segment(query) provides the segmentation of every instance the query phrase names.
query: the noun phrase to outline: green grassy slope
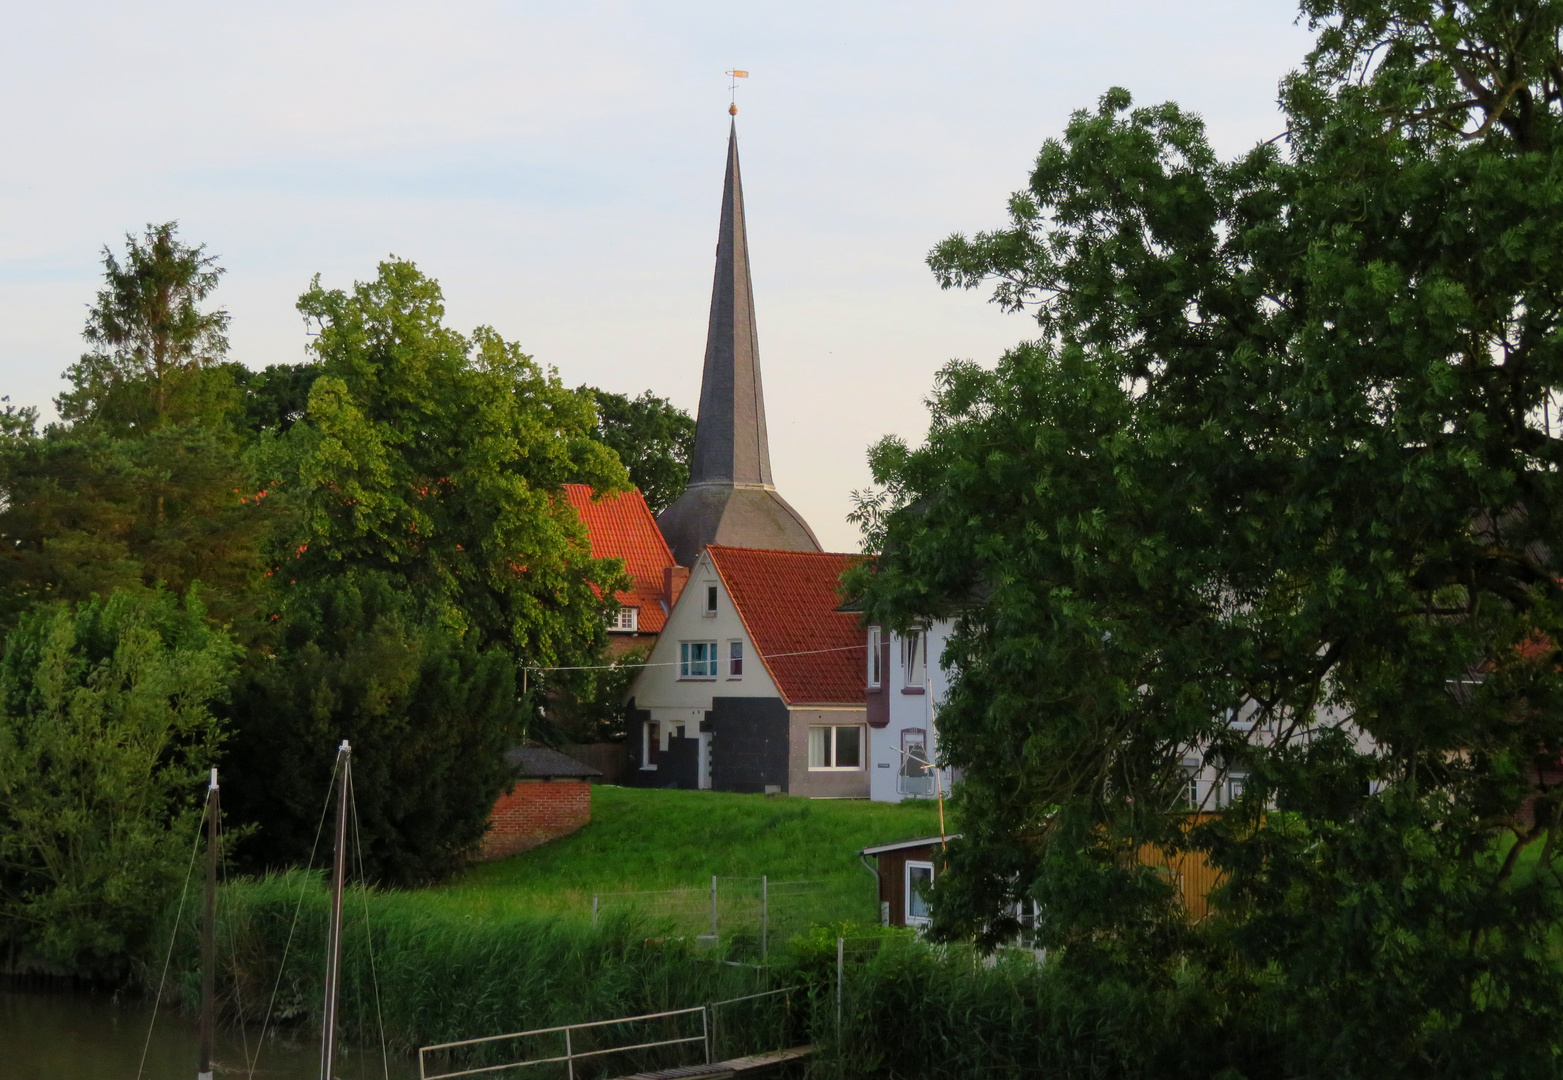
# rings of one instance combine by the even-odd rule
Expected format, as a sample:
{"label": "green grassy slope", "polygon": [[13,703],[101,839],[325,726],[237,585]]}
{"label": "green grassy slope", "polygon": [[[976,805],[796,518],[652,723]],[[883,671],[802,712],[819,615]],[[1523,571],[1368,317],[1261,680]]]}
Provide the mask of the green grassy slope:
{"label": "green grassy slope", "polygon": [[[883,804],[860,801],[824,801],[700,791],[652,790],[594,786],[591,824],[577,833],[509,859],[475,866],[449,884],[425,893],[482,914],[521,910],[589,915],[593,894],[603,906],[636,903],[651,911],[676,917],[704,910],[712,876],[735,880],[718,882],[724,903],[757,896],[759,875],[767,875],[772,883],[773,919],[791,910],[808,919],[870,921],[876,920],[874,883],[856,853],[865,846],[939,834],[938,809],[930,802]],[[689,889],[690,895],[629,897],[630,892]],[[781,883],[807,881],[809,885],[788,886]]]}

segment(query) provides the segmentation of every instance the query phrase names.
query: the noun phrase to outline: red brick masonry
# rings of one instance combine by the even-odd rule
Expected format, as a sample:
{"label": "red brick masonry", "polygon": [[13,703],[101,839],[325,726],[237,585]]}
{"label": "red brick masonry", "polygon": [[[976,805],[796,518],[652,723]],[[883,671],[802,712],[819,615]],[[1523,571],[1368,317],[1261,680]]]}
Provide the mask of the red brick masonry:
{"label": "red brick masonry", "polygon": [[578,830],[589,822],[591,801],[590,784],[584,780],[523,780],[517,781],[512,791],[496,800],[478,857],[481,861],[502,858],[530,849]]}

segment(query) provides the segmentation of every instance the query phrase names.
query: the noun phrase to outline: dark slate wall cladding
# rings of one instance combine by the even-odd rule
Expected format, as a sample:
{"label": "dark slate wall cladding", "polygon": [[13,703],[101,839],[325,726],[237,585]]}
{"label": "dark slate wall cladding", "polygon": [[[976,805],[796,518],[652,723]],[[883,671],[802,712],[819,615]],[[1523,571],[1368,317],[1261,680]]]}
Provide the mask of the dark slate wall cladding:
{"label": "dark slate wall cladding", "polygon": [[656,786],[664,788],[676,788],[686,790],[698,790],[699,769],[698,758],[700,743],[698,738],[671,736],[668,741],[668,749],[659,756]]}
{"label": "dark slate wall cladding", "polygon": [[767,786],[776,786],[783,792],[788,791],[789,715],[786,706],[778,698],[738,698],[714,697],[712,710],[707,714],[711,739],[711,782],[715,790],[755,793],[763,792]]}

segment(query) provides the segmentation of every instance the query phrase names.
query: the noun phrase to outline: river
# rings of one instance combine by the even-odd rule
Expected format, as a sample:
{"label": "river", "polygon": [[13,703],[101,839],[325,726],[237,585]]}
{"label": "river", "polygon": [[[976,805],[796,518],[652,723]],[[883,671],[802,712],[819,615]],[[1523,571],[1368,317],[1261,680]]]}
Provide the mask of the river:
{"label": "river", "polygon": [[[139,1071],[140,1080],[195,1080],[198,1053],[197,1034],[192,1018],[163,1008],[148,1040],[152,1011],[150,1003],[136,997],[117,1001],[109,994],[87,992],[23,990],[0,985],[0,1080],[136,1080],[145,1047],[145,1068]],[[217,1078],[269,1080],[319,1080],[319,1047],[316,1041],[269,1035],[264,1046],[258,1048],[256,1032],[218,1031],[213,1067]],[[378,1051],[348,1047],[339,1057],[335,1073],[342,1080],[384,1079],[387,1070]],[[417,1076],[416,1065],[393,1055],[389,1061],[390,1080],[408,1080]]]}

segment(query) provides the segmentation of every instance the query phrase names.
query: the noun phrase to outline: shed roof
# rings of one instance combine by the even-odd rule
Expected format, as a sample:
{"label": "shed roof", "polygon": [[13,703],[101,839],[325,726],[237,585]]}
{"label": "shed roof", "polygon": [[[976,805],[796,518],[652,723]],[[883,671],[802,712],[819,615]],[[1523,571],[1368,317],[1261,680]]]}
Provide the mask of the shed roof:
{"label": "shed roof", "polygon": [[958,839],[960,834],[952,834],[947,837],[935,836],[864,848],[858,854],[865,856],[872,856],[900,851],[942,844],[949,840]]}
{"label": "shed roof", "polygon": [[565,484],[565,493],[587,531],[592,557],[597,559],[622,558],[633,583],[632,589],[615,594],[622,606],[638,608],[638,626],[643,632],[659,633],[665,624],[667,612],[662,602],[665,569],[675,565],[671,552],[640,492],[636,490],[594,499],[594,492],[587,484]]}
{"label": "shed roof", "polygon": [[711,545],[706,549],[755,647],[783,698],[789,704],[863,704],[866,700],[864,665],[866,644],[858,615],[838,611],[837,585],[842,572],[859,557],[851,554],[748,549]]}
{"label": "shed roof", "polygon": [[587,779],[603,775],[600,771],[567,755],[546,747],[524,745],[512,748],[505,755],[507,761],[517,779]]}

